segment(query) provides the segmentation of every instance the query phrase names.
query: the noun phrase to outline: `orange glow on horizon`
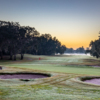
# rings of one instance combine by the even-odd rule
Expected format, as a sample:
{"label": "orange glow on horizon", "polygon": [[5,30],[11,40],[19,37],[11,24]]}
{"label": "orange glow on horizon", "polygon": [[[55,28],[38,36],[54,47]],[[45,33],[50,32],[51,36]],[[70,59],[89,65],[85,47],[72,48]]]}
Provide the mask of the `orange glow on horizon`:
{"label": "orange glow on horizon", "polygon": [[83,46],[85,48],[89,47],[89,44],[83,44],[85,43],[79,44],[73,43],[69,44],[65,43],[61,43],[64,45],[68,48],[71,48],[76,49]]}
{"label": "orange glow on horizon", "polygon": [[74,37],[72,42],[71,39],[65,41],[63,40],[62,39],[61,44],[66,46],[67,48],[71,48],[76,49],[83,46],[86,50],[87,47],[89,47],[90,42],[93,41],[97,40],[98,38],[95,39],[91,38],[87,39],[89,38],[85,39],[82,38],[78,39],[74,39]]}

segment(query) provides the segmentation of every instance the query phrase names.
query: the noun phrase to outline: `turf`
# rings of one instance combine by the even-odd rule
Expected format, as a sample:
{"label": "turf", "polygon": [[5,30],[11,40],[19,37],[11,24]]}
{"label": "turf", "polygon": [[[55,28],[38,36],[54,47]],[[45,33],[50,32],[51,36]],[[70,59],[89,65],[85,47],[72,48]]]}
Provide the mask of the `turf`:
{"label": "turf", "polygon": [[[51,71],[57,72],[72,73],[80,74],[93,75],[100,75],[100,68],[96,67],[98,68],[92,67],[99,64],[97,63],[100,63],[100,60],[96,60],[95,58],[88,56],[84,55],[76,56],[78,55],[74,56],[75,55],[69,56],[38,56],[26,55],[26,59],[23,60],[25,61],[20,62],[20,60],[12,62],[11,61],[9,65],[9,62],[6,61],[5,63],[2,63],[3,65],[11,67],[16,67],[23,68],[34,69],[38,70]],[[93,61],[91,60],[95,60],[96,61],[96,65]],[[89,61],[87,63],[87,59],[86,61],[87,57]],[[38,59],[41,58],[41,60]],[[27,58],[28,57],[30,58]],[[89,66],[90,65],[92,66]]]}
{"label": "turf", "polygon": [[[77,83],[79,82],[70,81],[70,79],[82,76],[100,76],[100,68],[98,67],[93,67],[98,65],[99,67],[100,62],[100,59],[97,59],[90,56],[82,55],[72,55],[50,56],[41,56],[27,55],[26,53],[24,60],[19,60],[19,55],[17,55],[17,61],[8,61],[7,59],[5,60],[0,61],[0,65],[3,66],[3,70],[0,70],[0,73],[9,72],[35,72],[46,73],[50,73],[54,76],[48,78],[31,80],[32,81],[26,82],[22,80],[15,79],[11,79],[5,80],[0,79],[0,100],[100,100],[100,86],[96,86],[92,85]],[[41,60],[38,59],[41,58]]]}

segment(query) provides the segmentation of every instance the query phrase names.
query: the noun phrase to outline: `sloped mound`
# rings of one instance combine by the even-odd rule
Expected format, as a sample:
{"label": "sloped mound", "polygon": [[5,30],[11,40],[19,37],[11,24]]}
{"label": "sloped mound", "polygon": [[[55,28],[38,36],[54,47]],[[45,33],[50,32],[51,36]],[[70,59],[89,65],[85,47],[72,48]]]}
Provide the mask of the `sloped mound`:
{"label": "sloped mound", "polygon": [[[100,81],[100,76],[79,76],[79,77],[68,79],[70,80],[66,80],[66,85],[68,85],[76,88],[85,89],[93,89],[100,90],[100,83],[99,85]],[[88,82],[87,83],[87,81],[88,81]],[[90,81],[91,81],[91,82],[90,83]]]}

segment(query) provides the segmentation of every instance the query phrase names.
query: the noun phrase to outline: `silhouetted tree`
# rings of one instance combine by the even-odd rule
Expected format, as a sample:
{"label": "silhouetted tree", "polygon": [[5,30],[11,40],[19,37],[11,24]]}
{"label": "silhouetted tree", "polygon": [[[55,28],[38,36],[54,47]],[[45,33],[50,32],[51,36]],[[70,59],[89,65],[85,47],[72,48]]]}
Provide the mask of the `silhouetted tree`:
{"label": "silhouetted tree", "polygon": [[60,53],[60,54],[64,53],[66,47],[63,45],[61,45],[60,41],[54,37],[54,38],[49,34],[44,34],[40,35],[38,31],[33,27],[27,26],[19,26],[21,25],[17,22],[12,22],[0,21],[0,56],[2,60],[3,58],[3,54],[7,54],[6,53],[10,55],[10,60],[14,59],[15,61],[16,59],[16,54],[21,54],[21,60],[23,59],[24,55],[24,53],[36,54],[41,55],[51,55],[56,53]]}
{"label": "silhouetted tree", "polygon": [[[98,40],[92,41],[91,41],[89,46],[92,48],[90,50],[86,50],[86,52],[90,52],[91,55],[97,57],[95,58],[99,58],[100,56],[100,37]],[[100,33],[99,32],[99,34],[100,34]]]}
{"label": "silhouetted tree", "polygon": [[78,48],[75,50],[75,53],[85,53],[85,50],[83,46]]}

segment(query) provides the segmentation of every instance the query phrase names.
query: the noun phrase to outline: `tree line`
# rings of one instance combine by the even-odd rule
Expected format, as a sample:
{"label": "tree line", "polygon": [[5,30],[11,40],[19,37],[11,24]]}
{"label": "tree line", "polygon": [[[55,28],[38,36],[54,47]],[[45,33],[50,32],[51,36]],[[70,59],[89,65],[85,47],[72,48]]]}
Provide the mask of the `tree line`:
{"label": "tree line", "polygon": [[83,46],[81,47],[80,47],[75,50],[72,48],[66,48],[65,54],[66,53],[85,53],[85,50]]}
{"label": "tree line", "polygon": [[[89,45],[90,49],[88,48],[87,47],[86,53],[90,53],[90,55],[95,57],[98,58],[100,57],[100,37],[99,35],[99,39],[95,40],[96,41],[91,41]],[[99,34],[100,34],[100,33],[99,32]]]}
{"label": "tree line", "polygon": [[51,55],[57,53],[63,54],[66,49],[66,46],[61,44],[61,42],[57,39],[55,38],[57,37],[53,37],[49,34],[40,34],[34,27],[26,26],[21,26],[18,22],[0,21],[0,58],[3,59],[3,55],[5,54],[10,56],[9,59],[12,60],[12,59],[16,60],[16,54],[20,54],[21,56],[21,60],[23,59],[24,55],[24,53],[32,54],[37,55]]}

